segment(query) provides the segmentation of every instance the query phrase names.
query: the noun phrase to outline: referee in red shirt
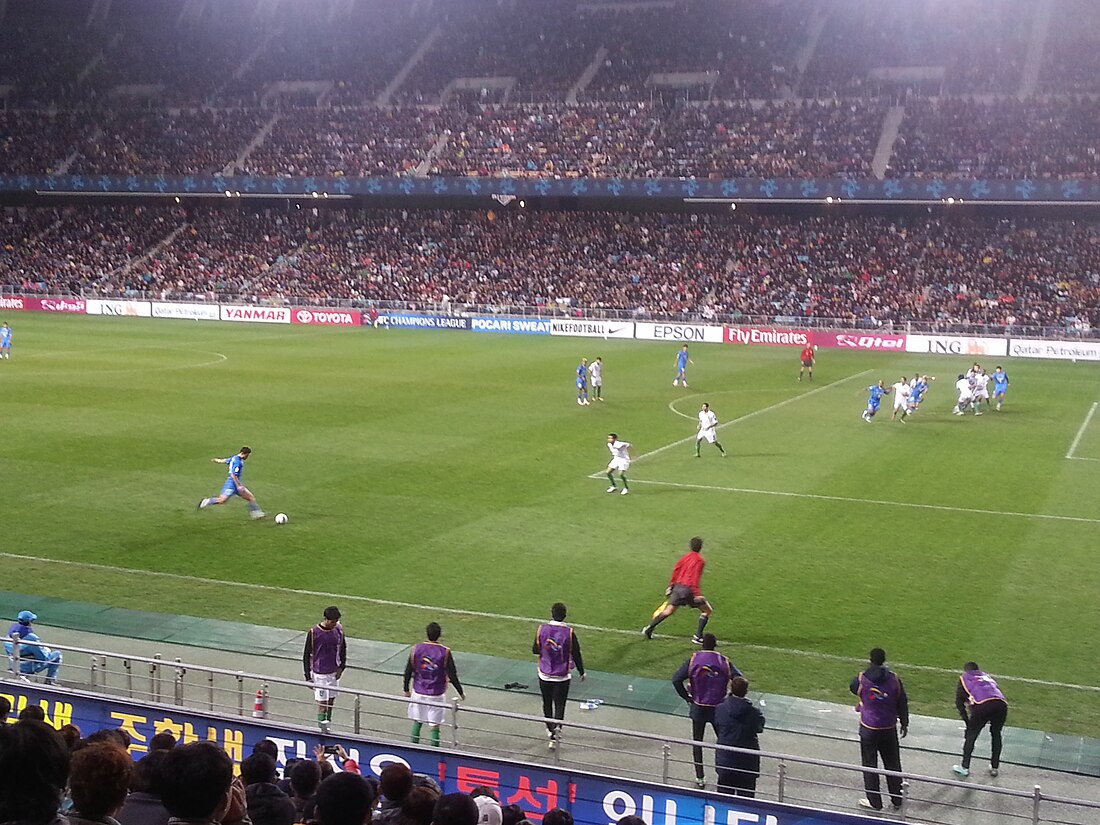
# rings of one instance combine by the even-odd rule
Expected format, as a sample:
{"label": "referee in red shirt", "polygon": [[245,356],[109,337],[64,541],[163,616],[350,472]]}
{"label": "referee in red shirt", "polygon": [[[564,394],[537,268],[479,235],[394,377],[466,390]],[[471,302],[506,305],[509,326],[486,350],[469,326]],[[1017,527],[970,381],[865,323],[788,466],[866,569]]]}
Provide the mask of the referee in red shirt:
{"label": "referee in red shirt", "polygon": [[654,614],[649,624],[641,630],[646,638],[650,639],[656,626],[674,613],[679,606],[686,606],[698,609],[700,613],[697,630],[692,640],[695,644],[703,645],[703,633],[713,611],[711,604],[700,592],[700,581],[705,565],[701,552],[703,545],[703,539],[697,536],[690,539],[690,551],[686,553],[677,561],[670,578],[670,582],[665,594],[667,598]]}

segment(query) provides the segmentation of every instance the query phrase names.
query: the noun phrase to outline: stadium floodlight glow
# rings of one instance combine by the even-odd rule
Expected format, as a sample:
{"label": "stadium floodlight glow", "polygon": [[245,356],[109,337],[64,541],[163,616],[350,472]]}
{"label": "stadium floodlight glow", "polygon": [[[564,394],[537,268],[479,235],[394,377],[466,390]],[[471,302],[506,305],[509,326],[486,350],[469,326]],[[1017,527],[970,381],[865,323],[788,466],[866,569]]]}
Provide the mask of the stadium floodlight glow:
{"label": "stadium floodlight glow", "polygon": [[949,204],[954,204],[955,200],[953,197],[948,197],[945,201]]}
{"label": "stadium floodlight glow", "polygon": [[319,193],[315,191],[311,193],[311,196],[316,199],[317,198],[319,197]]}
{"label": "stadium floodlight glow", "polygon": [[520,208],[525,208],[525,204],[526,205],[524,200],[520,200],[518,203]]}
{"label": "stadium floodlight glow", "polygon": [[231,190],[226,190],[225,189],[224,194],[227,197],[231,197],[232,195],[230,191]]}
{"label": "stadium floodlight glow", "polygon": [[174,202],[177,204],[178,204],[182,201],[181,200],[179,196],[175,196],[174,198]]}
{"label": "stadium floodlight glow", "polygon": [[826,203],[831,204],[834,202],[834,198],[832,196],[828,196],[824,199]]}
{"label": "stadium floodlight glow", "polygon": [[731,202],[729,205],[730,210],[732,211],[736,210],[737,206],[735,202]]}

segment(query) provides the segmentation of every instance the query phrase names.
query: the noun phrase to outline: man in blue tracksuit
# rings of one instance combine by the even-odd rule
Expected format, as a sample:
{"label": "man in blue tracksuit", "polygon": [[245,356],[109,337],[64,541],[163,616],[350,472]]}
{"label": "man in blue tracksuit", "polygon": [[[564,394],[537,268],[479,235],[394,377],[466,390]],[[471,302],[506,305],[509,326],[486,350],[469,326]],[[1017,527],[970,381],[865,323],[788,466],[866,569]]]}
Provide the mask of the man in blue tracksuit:
{"label": "man in blue tracksuit", "polygon": [[20,639],[19,652],[19,666],[20,678],[26,681],[28,676],[45,672],[45,680],[47,684],[58,685],[57,674],[62,663],[62,653],[41,644],[40,639],[30,625],[38,618],[33,612],[24,610],[19,613],[8,631],[4,646],[5,652],[10,656],[14,655],[12,638]]}

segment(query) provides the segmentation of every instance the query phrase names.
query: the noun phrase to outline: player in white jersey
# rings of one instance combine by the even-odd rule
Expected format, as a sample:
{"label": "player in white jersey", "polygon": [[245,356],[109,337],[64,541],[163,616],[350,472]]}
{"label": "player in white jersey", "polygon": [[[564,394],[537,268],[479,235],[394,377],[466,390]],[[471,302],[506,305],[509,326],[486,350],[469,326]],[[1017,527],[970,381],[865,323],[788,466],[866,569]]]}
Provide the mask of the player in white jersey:
{"label": "player in white jersey", "polygon": [[908,403],[911,390],[910,385],[906,377],[902,376],[900,380],[894,383],[891,388],[893,397],[893,409],[891,420],[896,420],[900,410],[902,416],[900,420],[904,423],[909,413],[909,408]]}
{"label": "player in white jersey", "polygon": [[977,367],[973,377],[974,385],[973,398],[976,409],[980,407],[982,399],[988,408],[990,404],[990,396],[988,388],[991,378],[979,367]]}
{"label": "player in white jersey", "polygon": [[597,357],[589,366],[589,371],[591,378],[592,391],[595,399],[601,402],[605,399],[602,398],[602,357]]}
{"label": "player in white jersey", "polygon": [[698,415],[698,430],[695,445],[695,457],[700,457],[700,448],[703,441],[713,444],[719,449],[722,457],[726,457],[726,453],[722,445],[717,440],[717,434],[716,430],[718,421],[714,412],[710,410],[708,402],[703,404]]}
{"label": "player in white jersey", "polygon": [[608,448],[612,458],[607,467],[606,472],[610,485],[605,492],[610,493],[616,492],[614,473],[618,471],[622,484],[621,496],[629,493],[626,473],[629,468],[631,460],[629,450],[631,446],[630,442],[620,441],[617,433],[609,433],[607,441]]}
{"label": "player in white jersey", "polygon": [[[963,415],[967,407],[971,405],[973,398],[973,392],[970,378],[963,374],[959,374],[956,383],[956,388],[958,395],[957,403],[953,411],[953,415]],[[980,414],[980,412],[975,409],[976,414]]]}

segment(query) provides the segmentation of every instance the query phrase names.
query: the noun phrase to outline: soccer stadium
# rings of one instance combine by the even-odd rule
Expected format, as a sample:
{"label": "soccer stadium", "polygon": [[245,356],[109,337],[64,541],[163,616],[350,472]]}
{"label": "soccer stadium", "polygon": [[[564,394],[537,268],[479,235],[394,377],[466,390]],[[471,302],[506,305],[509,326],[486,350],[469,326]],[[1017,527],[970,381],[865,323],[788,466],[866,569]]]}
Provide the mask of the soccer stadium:
{"label": "soccer stadium", "polygon": [[1100,569],[1093,556],[1100,518],[1100,5],[1083,0],[0,0],[0,448],[4,647],[0,718],[0,822],[27,825],[720,825],[1094,823],[1100,820],[1100,665],[1089,640],[1100,619]]}

